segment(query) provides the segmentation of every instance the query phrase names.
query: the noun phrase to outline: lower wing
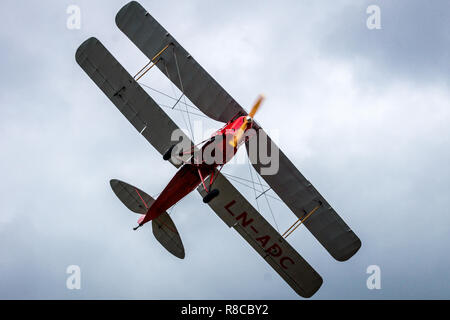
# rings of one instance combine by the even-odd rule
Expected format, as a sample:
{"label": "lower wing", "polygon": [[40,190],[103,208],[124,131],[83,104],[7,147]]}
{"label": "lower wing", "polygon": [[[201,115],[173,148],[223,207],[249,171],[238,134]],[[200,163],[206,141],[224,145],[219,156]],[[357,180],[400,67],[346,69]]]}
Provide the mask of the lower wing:
{"label": "lower wing", "polygon": [[[258,253],[292,288],[299,295],[307,298],[312,296],[320,287],[323,281],[321,277],[300,255],[265,219],[244,197],[224,176],[219,173],[214,184],[214,188],[220,189],[220,194],[208,203],[208,204],[215,212],[230,228],[234,228]],[[201,195],[205,196],[206,192],[202,186],[197,189]]]}

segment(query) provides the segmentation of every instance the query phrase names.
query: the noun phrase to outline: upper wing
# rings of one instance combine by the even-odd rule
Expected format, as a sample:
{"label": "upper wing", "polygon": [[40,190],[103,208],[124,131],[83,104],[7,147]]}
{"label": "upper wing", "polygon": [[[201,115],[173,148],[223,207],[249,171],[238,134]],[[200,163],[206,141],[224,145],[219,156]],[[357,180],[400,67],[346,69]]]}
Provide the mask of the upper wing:
{"label": "upper wing", "polygon": [[[286,204],[299,219],[307,216],[314,208],[319,207],[304,222],[305,226],[336,260],[341,261],[345,261],[355,254],[361,246],[361,241],[343,220],[314,187],[299,171],[285,155],[259,126],[257,126],[257,135],[251,139],[267,138],[267,145],[269,152],[264,154],[275,154],[277,150],[279,154],[279,171],[275,174],[261,175],[268,184],[275,192]],[[251,161],[257,172],[261,174],[261,169],[265,167],[258,157],[257,161]],[[247,141],[246,146],[247,151],[249,154],[249,144]],[[258,150],[257,155],[261,154]]]}
{"label": "upper wing", "polygon": [[[78,47],[76,54],[76,61],[130,122],[161,154],[164,154],[170,146],[176,143],[171,140],[171,134],[179,128],[172,120],[144,90],[102,44],[97,38],[90,38]],[[180,131],[183,136],[184,141],[191,141]]]}
{"label": "upper wing", "polygon": [[163,58],[157,63],[157,67],[184,93],[187,98],[191,101],[204,113],[212,119],[223,122],[228,122],[234,115],[246,113],[238,103],[206,72],[184,48],[138,3],[133,1],[123,7],[118,13],[116,17],[116,24],[143,53],[150,59],[151,59],[167,45],[173,44],[158,57]]}
{"label": "upper wing", "polygon": [[[229,227],[233,227],[274,269],[294,290],[298,294],[303,297],[311,297],[320,287],[323,281],[321,277],[289,244],[260,214],[236,189],[224,176],[219,173],[214,184],[215,188],[220,189],[220,194],[215,198],[209,202],[209,205],[216,213]],[[206,195],[205,189],[200,186],[198,190],[202,196]]]}

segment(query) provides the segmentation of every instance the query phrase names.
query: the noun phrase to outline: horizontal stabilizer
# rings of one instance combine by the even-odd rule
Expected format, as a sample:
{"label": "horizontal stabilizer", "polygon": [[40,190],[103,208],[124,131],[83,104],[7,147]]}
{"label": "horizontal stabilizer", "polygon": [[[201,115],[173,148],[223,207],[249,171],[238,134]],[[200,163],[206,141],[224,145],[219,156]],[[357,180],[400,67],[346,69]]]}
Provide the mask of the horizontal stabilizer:
{"label": "horizontal stabilizer", "polygon": [[152,230],[155,237],[161,244],[162,246],[175,256],[181,259],[184,259],[185,253],[181,238],[172,220],[168,214],[165,212],[157,218],[152,221]]}
{"label": "horizontal stabilizer", "polygon": [[155,200],[147,194],[141,190],[122,181],[115,179],[111,179],[110,184],[112,189],[116,195],[127,208],[132,211],[139,214],[145,214],[150,206]]}
{"label": "horizontal stabilizer", "polygon": [[[152,230],[155,237],[163,247],[175,256],[181,259],[185,258],[185,253],[181,238],[174,223],[168,214],[165,212],[152,221]],[[139,214],[145,215],[148,210],[155,200],[143,191],[127,183],[113,178],[110,183],[112,189],[116,195],[127,208],[132,211]]]}

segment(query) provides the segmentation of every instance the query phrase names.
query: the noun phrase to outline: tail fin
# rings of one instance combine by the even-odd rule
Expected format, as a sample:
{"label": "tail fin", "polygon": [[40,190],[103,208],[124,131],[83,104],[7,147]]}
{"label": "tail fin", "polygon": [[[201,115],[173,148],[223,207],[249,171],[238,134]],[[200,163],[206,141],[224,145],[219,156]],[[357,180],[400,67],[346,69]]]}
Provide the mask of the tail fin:
{"label": "tail fin", "polygon": [[[155,237],[165,249],[177,257],[181,259],[185,258],[185,253],[181,238],[174,223],[168,214],[165,212],[152,221],[152,230]],[[154,202],[153,198],[141,190],[131,185],[116,179],[110,181],[111,187],[115,194],[128,209],[143,216],[138,221],[142,221],[148,210]]]}

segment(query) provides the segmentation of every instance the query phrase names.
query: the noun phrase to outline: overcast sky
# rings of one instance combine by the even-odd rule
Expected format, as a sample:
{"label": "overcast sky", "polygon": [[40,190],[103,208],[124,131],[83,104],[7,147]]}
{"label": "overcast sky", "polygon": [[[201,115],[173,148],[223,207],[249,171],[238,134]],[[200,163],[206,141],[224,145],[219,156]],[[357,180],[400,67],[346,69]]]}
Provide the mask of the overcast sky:
{"label": "overcast sky", "polygon": [[[312,299],[450,298],[450,283],[448,245],[450,241],[450,94],[449,89],[450,5],[449,1],[344,1],[144,1],[140,2],[246,110],[260,92],[268,98],[256,118],[264,128],[278,130],[280,147],[362,240],[361,250],[347,262],[336,262],[304,227],[299,227],[288,240],[321,275],[325,283]],[[185,245],[186,259],[180,260],[167,253],[153,237],[149,225],[133,233],[138,216],[125,209],[109,187],[111,177],[123,180],[153,195],[159,193],[176,171],[135,130],[75,62],[75,50],[87,37],[97,36],[132,75],[148,61],[115,25],[115,14],[128,1],[29,1],[3,0],[0,14],[1,70],[0,111],[1,183],[0,195],[0,298],[63,299],[96,298],[175,299],[299,299],[296,294],[234,230],[228,228],[194,192],[177,205],[171,214]],[[276,203],[273,207],[281,233],[297,219],[287,208]],[[81,290],[66,289],[66,267],[75,264],[81,267]],[[158,70],[153,70],[142,82],[173,94],[171,86]],[[68,30],[66,8],[73,3],[81,8],[81,30]],[[368,30],[366,8],[373,3],[381,8],[381,30]],[[377,264],[381,270],[381,290],[368,290],[366,268]],[[226,172],[251,177],[247,165],[231,165]],[[220,127],[218,123],[198,117],[206,128]],[[184,129],[183,119],[174,112],[168,113]],[[273,223],[270,213],[260,201],[262,214]],[[255,204],[253,191],[238,187]]]}

